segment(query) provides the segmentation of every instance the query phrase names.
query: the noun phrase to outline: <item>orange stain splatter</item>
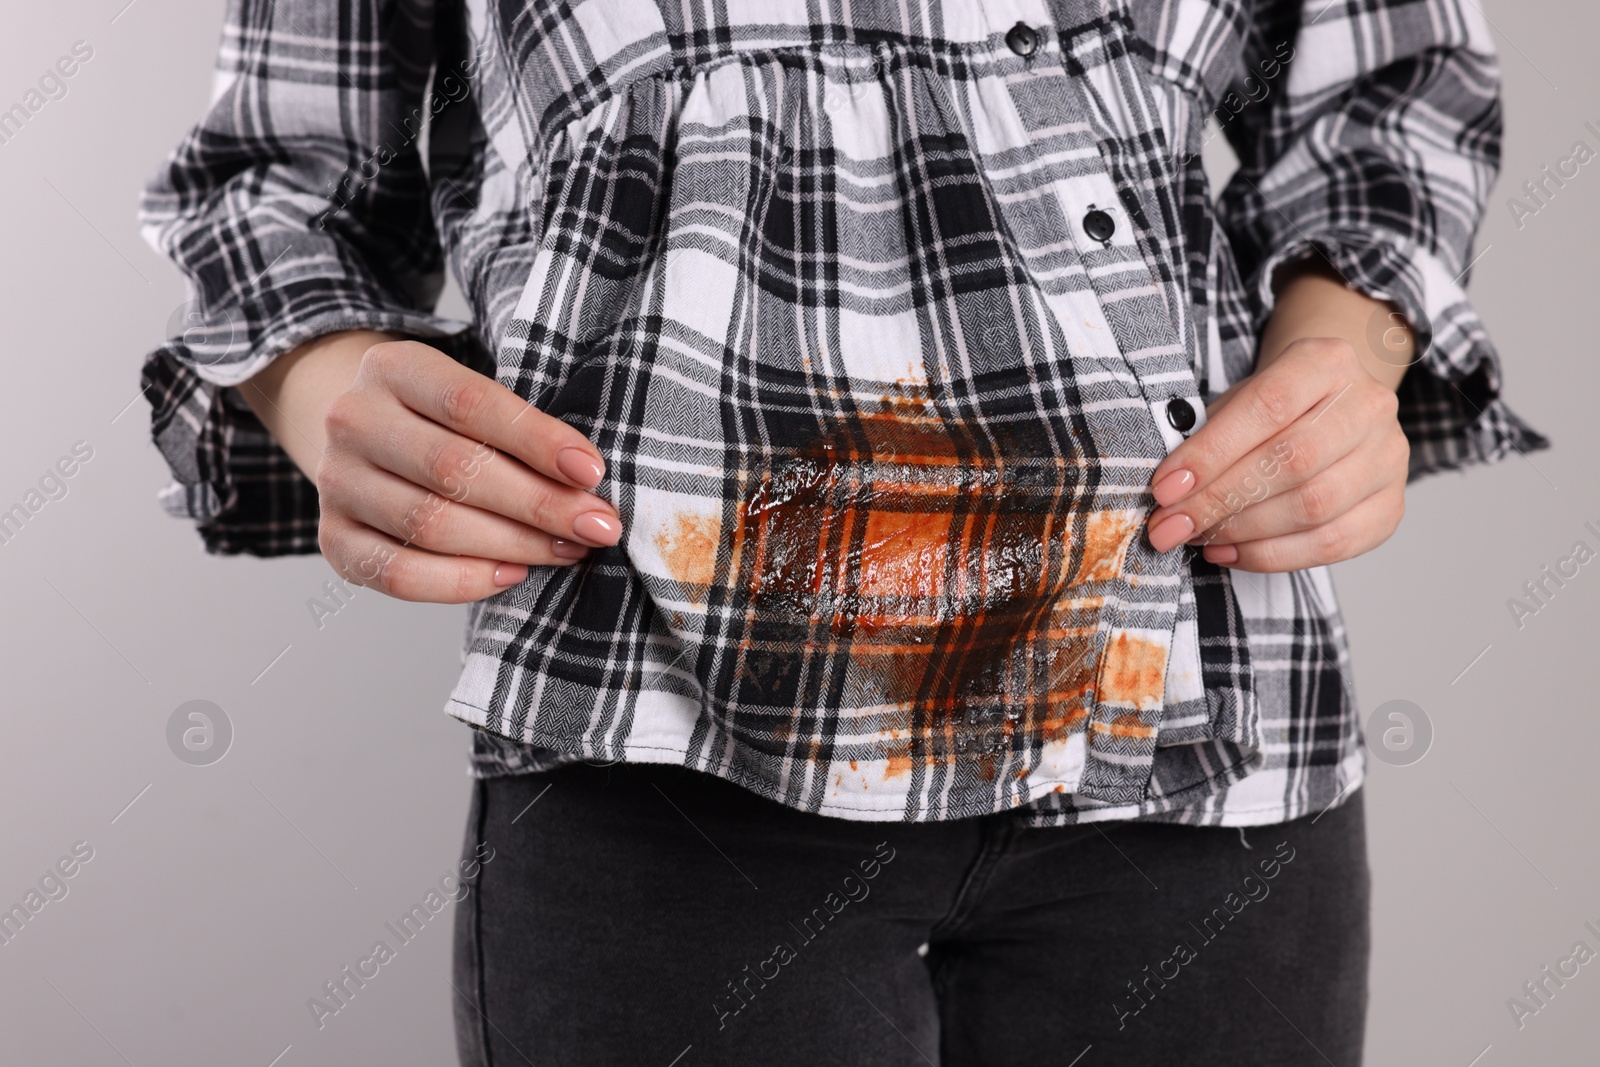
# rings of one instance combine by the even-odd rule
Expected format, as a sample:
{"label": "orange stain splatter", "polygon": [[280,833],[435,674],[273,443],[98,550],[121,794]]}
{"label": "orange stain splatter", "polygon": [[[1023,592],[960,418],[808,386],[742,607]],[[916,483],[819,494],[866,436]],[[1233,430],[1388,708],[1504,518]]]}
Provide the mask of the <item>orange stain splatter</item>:
{"label": "orange stain splatter", "polygon": [[657,533],[655,542],[669,571],[678,582],[689,587],[689,595],[697,601],[704,599],[704,590],[714,579],[717,550],[721,532],[721,522],[715,517],[679,513],[666,528]]}
{"label": "orange stain splatter", "polygon": [[1129,704],[1141,709],[1155,706],[1163,698],[1167,650],[1159,644],[1120,632],[1106,650],[1106,661],[1102,674],[1100,698],[1104,701]]}
{"label": "orange stain splatter", "polygon": [[1156,728],[1145,724],[1136,712],[1126,712],[1116,717],[1110,724],[1097,723],[1093,724],[1094,731],[1099,734],[1120,737],[1149,738],[1155,736]]}
{"label": "orange stain splatter", "polygon": [[1138,528],[1138,514],[1133,511],[1099,511],[1090,514],[1087,520],[1082,564],[1074,584],[1113,580],[1122,573],[1122,562],[1131,541]]}

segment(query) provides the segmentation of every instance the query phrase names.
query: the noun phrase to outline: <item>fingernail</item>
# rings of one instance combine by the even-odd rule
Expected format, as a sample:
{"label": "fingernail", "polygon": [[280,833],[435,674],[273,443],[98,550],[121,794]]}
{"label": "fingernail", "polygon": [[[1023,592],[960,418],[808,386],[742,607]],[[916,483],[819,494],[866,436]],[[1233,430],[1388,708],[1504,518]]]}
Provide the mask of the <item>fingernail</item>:
{"label": "fingernail", "polygon": [[584,488],[593,488],[603,480],[604,468],[600,461],[590,453],[576,446],[568,446],[558,451],[555,462],[558,470],[567,478]]}
{"label": "fingernail", "polygon": [[1208,545],[1201,554],[1210,562],[1220,565],[1226,565],[1234,563],[1239,559],[1239,552],[1236,546],[1230,544]]}
{"label": "fingernail", "polygon": [[515,585],[525,580],[528,574],[527,566],[519,564],[501,563],[496,568],[494,575],[494,581],[497,586],[503,588]]}
{"label": "fingernail", "polygon": [[1193,534],[1195,527],[1192,519],[1182,513],[1167,518],[1149,532],[1149,540],[1153,548],[1158,552],[1166,552],[1184,542]]}
{"label": "fingernail", "polygon": [[574,561],[582,559],[588,556],[591,550],[588,546],[564,539],[553,539],[551,553],[560,558]]}
{"label": "fingernail", "polygon": [[600,512],[587,512],[573,519],[573,532],[578,538],[605,546],[615,545],[620,538],[620,524],[613,518]]}
{"label": "fingernail", "polygon": [[1152,491],[1156,502],[1163,507],[1172,505],[1185,497],[1195,484],[1195,475],[1187,469],[1180,469],[1170,473],[1154,486]]}

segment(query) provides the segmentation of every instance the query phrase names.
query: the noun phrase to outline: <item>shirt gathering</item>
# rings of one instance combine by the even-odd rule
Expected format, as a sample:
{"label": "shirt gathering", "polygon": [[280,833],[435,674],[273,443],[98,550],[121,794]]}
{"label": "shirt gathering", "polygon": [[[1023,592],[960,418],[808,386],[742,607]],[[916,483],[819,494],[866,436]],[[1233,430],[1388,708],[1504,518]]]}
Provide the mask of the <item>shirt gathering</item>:
{"label": "shirt gathering", "polygon": [[[1402,308],[1420,353],[1399,387],[1413,478],[1545,446],[1502,402],[1499,357],[1463,291],[1476,229],[1498,168],[1501,118],[1497,61],[1480,12],[1461,0],[1036,0],[834,5],[768,0],[731,4],[229,1],[211,108],[144,190],[144,236],[185,271],[195,312],[188,331],[145,356],[153,436],[174,477],[160,501],[197,525],[208,552],[267,556],[317,552],[317,494],[233,388],[302,341],[345,328],[383,330],[429,342],[589,436],[608,466],[598,492],[619,509],[624,540],[572,567],[533,567],[527,581],[468,607],[462,670],[445,710],[472,726],[473,774],[534,772],[575,760],[673,763],[720,776],[793,808],[849,819],[933,821],[1020,810],[1032,826],[1122,818],[1230,826],[1281,822],[1330,807],[1361,783],[1365,764],[1346,636],[1327,568],[1264,575],[1216,567],[1191,549],[1156,554],[1143,537],[1151,471],[1205,420],[1205,404],[1251,371],[1279,265],[1323,256],[1354,289]],[[1228,139],[1241,166],[1221,191],[1210,189],[1199,155],[1209,129]],[[468,300],[470,323],[434,314],[447,268]]]}

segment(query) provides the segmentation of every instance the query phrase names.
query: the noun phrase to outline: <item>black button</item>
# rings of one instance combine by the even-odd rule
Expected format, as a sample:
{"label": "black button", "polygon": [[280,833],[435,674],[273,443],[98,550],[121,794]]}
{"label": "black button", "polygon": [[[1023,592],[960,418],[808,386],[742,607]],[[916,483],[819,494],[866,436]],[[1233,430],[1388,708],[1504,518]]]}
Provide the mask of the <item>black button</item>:
{"label": "black button", "polygon": [[1008,33],[1005,39],[1008,46],[1013,52],[1022,57],[1030,56],[1037,50],[1039,43],[1039,35],[1037,31],[1023,23],[1019,21]]}
{"label": "black button", "polygon": [[1196,414],[1194,409],[1188,401],[1180,397],[1174,397],[1168,401],[1166,408],[1167,417],[1172,426],[1181,433],[1187,433],[1194,427],[1196,420]]}
{"label": "black button", "polygon": [[1091,207],[1082,220],[1083,228],[1090,238],[1103,243],[1107,243],[1115,232],[1116,224],[1112,216],[1102,210],[1096,208]]}

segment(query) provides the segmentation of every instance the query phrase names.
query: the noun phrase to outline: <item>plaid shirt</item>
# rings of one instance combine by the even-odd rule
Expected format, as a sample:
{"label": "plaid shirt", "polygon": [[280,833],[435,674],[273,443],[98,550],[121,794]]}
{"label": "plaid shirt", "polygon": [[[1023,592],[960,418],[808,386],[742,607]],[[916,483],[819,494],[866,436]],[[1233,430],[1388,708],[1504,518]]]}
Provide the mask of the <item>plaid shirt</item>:
{"label": "plaid shirt", "polygon": [[[954,0],[924,5],[747,0],[724,5],[470,0],[231,0],[212,108],[144,192],[144,233],[191,279],[191,327],[145,360],[155,439],[175,474],[164,504],[197,522],[210,552],[269,555],[316,551],[317,494],[230,388],[303,340],[361,326],[424,338],[586,432],[608,461],[603,493],[623,515],[623,543],[470,606],[463,672],[447,709],[474,726],[477,774],[532,770],[573,759],[673,762],[720,775],[793,807],[858,820],[943,820],[1023,807],[1037,825],[1123,817],[1242,826],[1324,809],[1362,780],[1363,756],[1343,625],[1325,569],[1262,576],[1212,567],[1191,550],[1155,554],[1141,533],[1153,467],[1204,419],[1204,401],[1250,372],[1277,265],[1320,253],[1356,288],[1404,307],[1424,354],[1400,387],[1414,476],[1544,446],[1500,401],[1497,357],[1459,285],[1499,159],[1497,63],[1476,5],[1453,0]],[[1211,117],[1237,150],[1242,167],[1214,204],[1198,157]],[[447,260],[473,307],[470,325],[432,314]]]}

